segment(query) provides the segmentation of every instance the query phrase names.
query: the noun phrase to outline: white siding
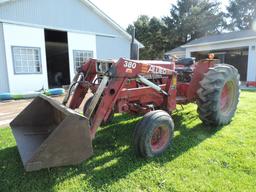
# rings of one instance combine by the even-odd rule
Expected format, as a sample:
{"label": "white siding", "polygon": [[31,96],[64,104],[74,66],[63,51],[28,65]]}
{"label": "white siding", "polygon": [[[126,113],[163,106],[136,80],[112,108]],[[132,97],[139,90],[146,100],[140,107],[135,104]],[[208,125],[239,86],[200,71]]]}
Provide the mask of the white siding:
{"label": "white siding", "polygon": [[122,38],[114,38],[102,36],[96,36],[97,42],[97,57],[101,59],[118,59],[122,57],[125,58],[130,58],[130,44]]}
{"label": "white siding", "polygon": [[[20,23],[24,23],[26,25],[32,24],[42,26],[48,28],[57,29],[67,31],[80,31],[92,33],[96,34],[96,33],[109,35],[113,36],[121,36],[125,38],[123,34],[113,27],[113,25],[108,22],[96,13],[83,2],[81,2],[85,0],[18,0],[0,5],[0,20]],[[129,40],[126,38],[127,42]]]}
{"label": "white siding", "polygon": [[256,40],[246,40],[244,41],[231,42],[225,43],[211,44],[200,46],[190,47],[186,48],[186,53],[188,54],[192,52],[203,51],[213,50],[226,49],[234,48],[247,47],[250,45],[254,45],[256,41]]}
{"label": "white siding", "polygon": [[84,50],[93,51],[93,55],[95,59],[97,57],[96,44],[96,36],[94,35],[83,34],[77,33],[68,32],[68,37],[69,55],[70,70],[70,74],[71,80],[72,80],[75,74],[75,69],[73,51],[76,50]]}
{"label": "white siding", "polygon": [[5,49],[4,36],[3,29],[3,25],[4,24],[0,23],[0,93],[4,92],[8,92],[9,91],[8,76],[7,68],[6,63]]}
{"label": "white siding", "polygon": [[247,81],[256,81],[256,41],[255,44],[249,47],[249,51],[248,66],[247,77]]}
{"label": "white siding", "polygon": [[[43,29],[28,27],[20,26],[9,24],[3,24],[5,40],[5,44],[6,56],[8,75],[10,91],[14,92],[33,91],[41,89],[43,87],[48,88],[47,72],[46,63],[45,43],[44,36],[44,31]],[[15,74],[14,72],[12,52],[12,46],[38,47],[41,49],[41,56],[42,74]]]}
{"label": "white siding", "polygon": [[93,34],[97,36],[97,52],[99,58],[114,58],[125,57],[129,58],[130,52],[130,44],[131,38],[126,35],[114,26],[109,20],[105,19],[84,3],[83,0],[20,0],[18,1],[13,1],[0,5],[0,21],[8,22],[28,26],[58,30],[67,31],[77,33]]}

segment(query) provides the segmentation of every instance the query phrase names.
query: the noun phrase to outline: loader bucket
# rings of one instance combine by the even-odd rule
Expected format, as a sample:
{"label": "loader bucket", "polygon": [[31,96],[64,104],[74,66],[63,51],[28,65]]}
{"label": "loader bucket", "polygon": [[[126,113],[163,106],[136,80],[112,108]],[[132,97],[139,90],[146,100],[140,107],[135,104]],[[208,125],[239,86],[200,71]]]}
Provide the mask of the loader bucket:
{"label": "loader bucket", "polygon": [[91,139],[89,131],[89,121],[85,117],[70,109],[60,104],[46,96],[41,95],[36,98],[12,121],[10,125],[12,129],[22,161],[26,171],[33,171],[45,168],[78,164],[90,157],[93,152]]}

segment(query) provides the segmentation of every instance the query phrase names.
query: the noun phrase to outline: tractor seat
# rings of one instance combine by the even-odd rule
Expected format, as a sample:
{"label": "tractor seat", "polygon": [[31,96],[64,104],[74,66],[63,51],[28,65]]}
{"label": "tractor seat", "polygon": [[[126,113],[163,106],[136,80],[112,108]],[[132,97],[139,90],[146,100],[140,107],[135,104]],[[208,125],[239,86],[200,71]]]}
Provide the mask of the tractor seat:
{"label": "tractor seat", "polygon": [[183,58],[178,60],[174,63],[177,65],[182,65],[186,67],[188,67],[194,64],[194,62],[193,58]]}

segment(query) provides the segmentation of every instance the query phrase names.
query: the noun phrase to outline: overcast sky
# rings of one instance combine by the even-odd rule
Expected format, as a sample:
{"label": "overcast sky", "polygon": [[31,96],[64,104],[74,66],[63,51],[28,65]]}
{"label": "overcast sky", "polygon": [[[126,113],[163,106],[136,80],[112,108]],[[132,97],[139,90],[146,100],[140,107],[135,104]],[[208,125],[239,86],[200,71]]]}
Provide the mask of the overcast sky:
{"label": "overcast sky", "polygon": [[[155,16],[159,18],[169,15],[169,11],[173,3],[176,3],[176,0],[89,0],[93,3],[121,26],[125,29],[126,29],[128,25],[133,23],[138,17],[140,15],[147,15],[151,17]],[[223,6],[222,4],[223,10],[228,1],[229,0],[222,0]]]}

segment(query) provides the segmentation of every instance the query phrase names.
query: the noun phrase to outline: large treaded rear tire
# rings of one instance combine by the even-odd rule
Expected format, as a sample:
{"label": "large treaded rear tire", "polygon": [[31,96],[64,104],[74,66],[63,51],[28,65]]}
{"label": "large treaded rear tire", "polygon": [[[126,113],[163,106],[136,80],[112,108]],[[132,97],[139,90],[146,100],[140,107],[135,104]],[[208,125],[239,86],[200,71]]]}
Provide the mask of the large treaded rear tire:
{"label": "large treaded rear tire", "polygon": [[201,86],[197,92],[198,96],[197,105],[198,103],[198,113],[200,118],[204,124],[212,126],[219,126],[228,124],[232,119],[236,111],[237,105],[239,101],[239,96],[240,92],[239,87],[239,82],[240,76],[237,69],[231,65],[225,64],[217,64],[212,68],[205,74],[203,79],[200,83],[200,87]]}
{"label": "large treaded rear tire", "polygon": [[140,122],[136,125],[134,133],[133,142],[134,147],[137,154],[138,155],[142,157],[152,157],[161,155],[169,146],[172,140],[174,128],[174,124],[172,119],[170,115],[166,112],[161,110],[158,110],[147,113]]}

